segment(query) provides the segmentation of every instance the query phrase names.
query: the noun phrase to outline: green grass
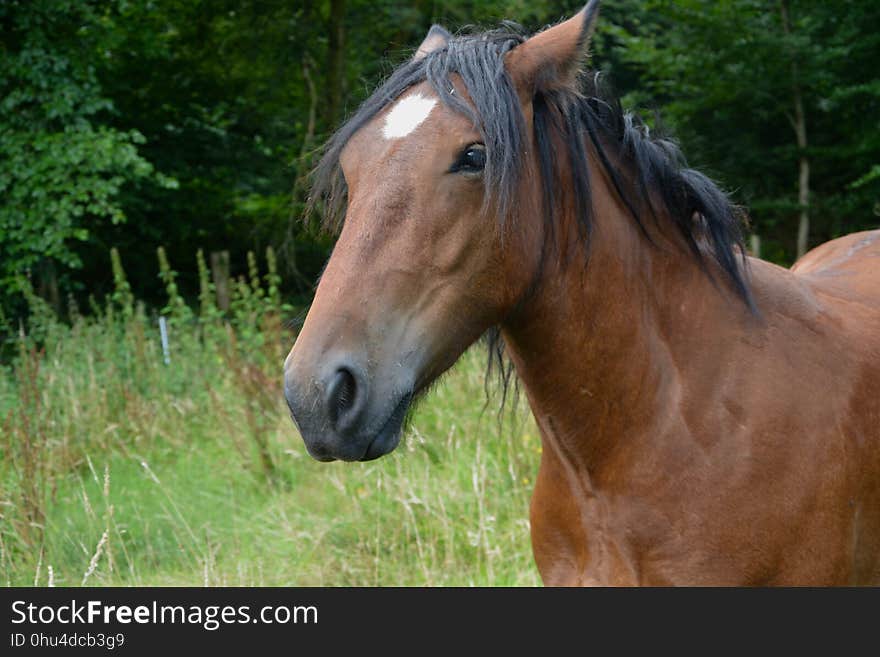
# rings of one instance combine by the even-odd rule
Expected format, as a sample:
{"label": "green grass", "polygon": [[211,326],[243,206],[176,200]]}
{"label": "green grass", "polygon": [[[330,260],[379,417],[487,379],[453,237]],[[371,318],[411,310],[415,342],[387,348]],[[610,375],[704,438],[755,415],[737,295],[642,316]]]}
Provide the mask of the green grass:
{"label": "green grass", "polygon": [[130,305],[65,326],[36,308],[32,334],[18,339],[17,354],[0,372],[0,581],[7,585],[365,585],[538,585],[529,542],[528,504],[541,446],[524,405],[499,424],[496,398],[484,409],[484,352],[472,349],[416,409],[400,447],[390,455],[369,463],[318,463],[309,457],[288,416],[280,390],[282,357],[294,337],[282,331],[275,303],[256,304],[226,320],[209,309],[200,316],[171,322],[171,365],[165,366],[155,322]]}

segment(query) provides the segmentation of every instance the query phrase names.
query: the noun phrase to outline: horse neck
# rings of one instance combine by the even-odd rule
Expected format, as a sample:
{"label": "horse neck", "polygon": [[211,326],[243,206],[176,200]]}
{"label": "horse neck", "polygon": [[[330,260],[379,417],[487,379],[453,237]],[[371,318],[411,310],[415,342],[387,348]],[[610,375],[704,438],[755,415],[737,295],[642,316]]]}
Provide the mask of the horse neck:
{"label": "horse neck", "polygon": [[[628,439],[658,435],[658,425],[668,419],[680,402],[682,383],[698,351],[714,352],[725,338],[732,311],[724,306],[737,304],[718,282],[716,287],[684,246],[673,238],[648,241],[607,186],[596,184],[593,190],[594,221],[588,255],[579,244],[570,257],[548,258],[537,289],[514,319],[501,328],[504,339],[544,439],[553,443],[554,451],[580,469],[594,470]],[[573,221],[563,222],[562,253],[577,239]]]}

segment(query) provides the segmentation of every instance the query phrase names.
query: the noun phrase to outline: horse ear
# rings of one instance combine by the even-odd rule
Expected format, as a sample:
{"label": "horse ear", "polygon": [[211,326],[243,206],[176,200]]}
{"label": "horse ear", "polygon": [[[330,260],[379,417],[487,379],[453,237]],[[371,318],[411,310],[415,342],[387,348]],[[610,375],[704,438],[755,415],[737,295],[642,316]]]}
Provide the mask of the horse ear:
{"label": "horse ear", "polygon": [[440,48],[444,47],[452,36],[448,30],[434,23],[428,32],[425,38],[413,57],[414,60],[419,60],[423,58],[433,51]]}
{"label": "horse ear", "polygon": [[530,96],[537,90],[564,86],[573,83],[579,70],[597,21],[599,11],[599,0],[590,0],[578,14],[533,36],[512,50],[507,56],[507,69],[520,92]]}

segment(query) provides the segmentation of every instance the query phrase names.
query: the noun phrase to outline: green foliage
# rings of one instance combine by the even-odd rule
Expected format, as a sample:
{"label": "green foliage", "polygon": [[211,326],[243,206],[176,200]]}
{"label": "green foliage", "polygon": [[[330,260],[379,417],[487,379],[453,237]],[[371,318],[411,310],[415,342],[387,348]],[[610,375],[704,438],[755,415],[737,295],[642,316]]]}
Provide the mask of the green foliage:
{"label": "green foliage", "polygon": [[124,318],[128,319],[133,315],[134,309],[134,298],[119,256],[118,250],[114,248],[110,251],[111,259],[111,264],[114,282],[114,292],[111,297],[111,302],[115,304],[121,311]]}
{"label": "green foliage", "polygon": [[5,31],[0,65],[0,183],[0,292],[22,292],[21,275],[46,258],[70,267],[81,265],[73,243],[89,240],[92,223],[102,218],[118,224],[127,218],[121,197],[123,185],[135,179],[150,179],[170,187],[173,181],[155,173],[151,164],[138,153],[145,137],[135,129],[116,129],[106,124],[114,108],[112,101],[105,96],[92,61],[100,58],[107,41],[111,9],[101,2],[66,2],[62,0],[40,0],[32,2],[11,1],[0,4],[0,20]]}
{"label": "green foliage", "polygon": [[[308,173],[324,140],[436,21],[453,29],[514,19],[532,30],[572,14],[583,3],[515,0],[415,2],[244,0],[4,0],[0,7],[0,339],[4,339],[0,375],[0,579],[10,584],[183,584],[536,584],[528,538],[527,505],[540,447],[532,423],[500,429],[483,405],[481,357],[470,353],[417,410],[400,450],[380,461],[336,467],[314,463],[291,428],[277,370],[293,340],[282,322],[294,313],[285,298],[305,303],[332,243],[296,222],[308,190]],[[875,69],[880,43],[880,7],[872,0],[790,0],[791,34],[782,31],[778,4],[748,0],[621,0],[604,3],[592,59],[632,105],[660,110],[693,164],[718,178],[748,207],[770,258],[788,262],[794,248],[798,152],[789,119],[794,64],[804,96],[813,176],[814,242],[876,223],[880,209],[880,90]],[[204,252],[230,250],[233,270],[230,312],[221,312]],[[169,318],[171,363],[164,363],[156,312]],[[69,309],[63,322],[58,312],[65,297]]]}
{"label": "green foliage", "polygon": [[850,185],[851,188],[858,188],[880,179],[880,165],[874,165],[868,172]]}
{"label": "green foliage", "polygon": [[180,324],[188,322],[192,319],[192,311],[186,303],[180,294],[175,280],[178,276],[177,272],[171,269],[164,247],[159,246],[157,250],[157,254],[159,266],[159,276],[164,283],[168,298],[167,303],[161,312],[169,316],[171,324]]}
{"label": "green foliage", "polygon": [[[290,420],[277,370],[294,338],[283,327],[284,308],[271,304],[270,272],[240,282],[242,320],[217,316],[213,310],[171,327],[171,365],[165,365],[156,319],[137,301],[130,316],[118,310],[129,300],[121,261],[112,258],[119,299],[66,327],[46,304],[38,304],[17,341],[10,367],[0,367],[0,582],[4,585],[377,585],[536,585],[538,581],[531,554],[528,526],[528,501],[540,451],[534,424],[509,421],[501,431],[493,413],[483,411],[484,353],[470,353],[417,410],[395,454],[364,464],[319,464],[309,457]],[[248,338],[255,323],[264,326],[259,340]]]}
{"label": "green foliage", "polygon": [[638,71],[637,85],[627,99],[634,104],[662,109],[661,115],[681,141],[691,162],[720,178],[749,209],[755,230],[785,248],[784,260],[791,261],[797,221],[798,150],[794,133],[792,89],[797,84],[803,95],[811,172],[812,244],[849,232],[878,225],[875,207],[880,196],[878,180],[865,175],[880,153],[880,88],[876,81],[876,54],[880,48],[880,9],[875,1],[853,0],[841,3],[795,0],[785,3],[792,23],[789,35],[783,28],[779,2],[686,0],[655,0],[644,3],[622,23],[605,27],[616,40],[619,60]]}
{"label": "green foliage", "polygon": [[197,263],[199,282],[199,305],[200,309],[199,316],[200,321],[211,324],[215,323],[221,315],[216,302],[216,290],[211,278],[204,256],[203,249],[197,250]]}
{"label": "green foliage", "polygon": [[[32,0],[0,2],[0,197],[0,306],[11,323],[28,312],[17,282],[22,274],[56,310],[70,293],[82,307],[115,291],[106,271],[106,253],[114,246],[124,259],[131,292],[153,308],[165,305],[164,287],[155,283],[155,249],[162,244],[178,269],[180,286],[195,291],[205,277],[191,253],[229,250],[233,276],[250,279],[247,253],[276,249],[279,295],[306,303],[333,242],[297,222],[308,191],[308,174],[325,139],[392,68],[411,53],[434,21],[456,29],[514,19],[532,31],[574,13],[583,3],[517,0],[414,2],[243,0]],[[799,156],[789,119],[793,64],[804,94],[812,177],[813,243],[856,229],[876,225],[880,204],[880,123],[880,88],[875,71],[880,39],[880,8],[871,0],[824,3],[813,0],[786,0],[793,21],[790,35],[782,30],[778,2],[748,0],[621,0],[603,4],[592,60],[633,105],[656,110],[680,140],[692,164],[719,179],[748,208],[767,251],[779,260],[790,260],[797,221],[797,161]]]}

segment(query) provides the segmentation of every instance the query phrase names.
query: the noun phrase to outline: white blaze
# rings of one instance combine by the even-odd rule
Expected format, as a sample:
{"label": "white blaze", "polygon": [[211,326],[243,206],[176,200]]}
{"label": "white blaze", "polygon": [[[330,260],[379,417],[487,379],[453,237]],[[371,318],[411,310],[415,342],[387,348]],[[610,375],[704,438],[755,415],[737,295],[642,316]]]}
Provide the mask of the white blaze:
{"label": "white blaze", "polygon": [[437,103],[436,99],[423,97],[419,92],[401,99],[387,114],[383,130],[384,137],[389,140],[406,136],[418,127],[429,115]]}

